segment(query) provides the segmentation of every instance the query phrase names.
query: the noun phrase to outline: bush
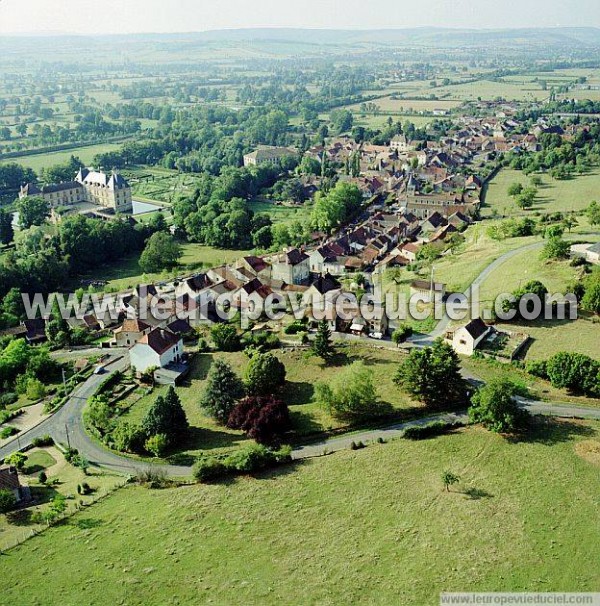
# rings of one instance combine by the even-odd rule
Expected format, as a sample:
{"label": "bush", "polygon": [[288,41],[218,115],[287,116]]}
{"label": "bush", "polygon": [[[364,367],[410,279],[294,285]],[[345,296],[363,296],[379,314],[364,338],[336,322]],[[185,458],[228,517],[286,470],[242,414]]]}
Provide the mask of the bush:
{"label": "bush", "polygon": [[169,442],[167,434],[157,434],[149,437],[146,441],[144,447],[148,452],[152,454],[156,457],[161,457],[166,451],[168,447]]}
{"label": "bush", "polygon": [[244,380],[246,387],[247,393],[251,395],[264,396],[275,393],[285,382],[286,372],[285,366],[276,356],[271,353],[258,353],[254,352],[245,371]]}
{"label": "bush", "polygon": [[35,438],[32,441],[32,446],[37,447],[48,447],[54,445],[54,439],[50,435],[46,434],[46,435]]}
{"label": "bush", "polygon": [[162,488],[168,486],[170,483],[166,476],[166,472],[162,469],[149,467],[138,472],[134,480],[139,484],[144,485],[150,488]]}
{"label": "bush", "polygon": [[408,427],[404,432],[402,437],[413,440],[419,440],[444,434],[464,425],[461,423],[453,423],[437,421],[418,426]]}
{"label": "bush", "polygon": [[10,437],[18,433],[19,431],[18,429],[12,426],[6,426],[0,430],[0,439],[5,439]]}
{"label": "bush", "polygon": [[0,489],[0,513],[6,513],[11,510],[16,506],[17,501],[15,496],[12,491],[5,489]]}
{"label": "bush", "polygon": [[300,320],[296,320],[291,323],[285,328],[283,333],[291,335],[306,331],[306,322],[305,318]]}
{"label": "bush", "polygon": [[193,474],[196,481],[204,483],[214,481],[224,477],[229,473],[227,466],[223,464],[223,462],[218,459],[210,457],[212,458],[203,458],[198,460],[193,467]]}
{"label": "bush", "polygon": [[41,471],[38,476],[38,480],[41,484],[45,484],[47,480],[47,474],[44,472],[46,471]]}
{"label": "bush", "polygon": [[539,378],[548,379],[547,366],[545,360],[532,360],[526,362],[526,371],[530,374]]}
{"label": "bush", "polygon": [[8,392],[0,395],[0,409],[3,409],[15,403],[18,399],[18,395],[13,392]]}
{"label": "bush", "polygon": [[236,327],[232,324],[214,324],[211,329],[211,338],[216,348],[221,351],[230,352],[239,350],[241,345],[240,340]]}
{"label": "bush", "polygon": [[260,351],[266,351],[266,350],[278,348],[280,344],[280,340],[276,334],[264,331],[252,333],[245,336],[242,342],[242,347],[253,347]]}

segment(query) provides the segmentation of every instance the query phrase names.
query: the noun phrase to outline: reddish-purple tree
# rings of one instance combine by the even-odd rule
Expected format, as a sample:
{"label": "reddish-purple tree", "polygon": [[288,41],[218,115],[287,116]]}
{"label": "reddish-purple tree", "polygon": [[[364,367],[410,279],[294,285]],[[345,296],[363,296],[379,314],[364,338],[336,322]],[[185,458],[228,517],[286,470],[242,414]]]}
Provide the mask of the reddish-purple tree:
{"label": "reddish-purple tree", "polygon": [[240,401],[232,411],[229,417],[227,425],[229,428],[242,430],[259,444],[270,445],[275,445],[279,444],[283,435],[291,426],[289,410],[286,404],[272,396],[261,397],[251,396]]}

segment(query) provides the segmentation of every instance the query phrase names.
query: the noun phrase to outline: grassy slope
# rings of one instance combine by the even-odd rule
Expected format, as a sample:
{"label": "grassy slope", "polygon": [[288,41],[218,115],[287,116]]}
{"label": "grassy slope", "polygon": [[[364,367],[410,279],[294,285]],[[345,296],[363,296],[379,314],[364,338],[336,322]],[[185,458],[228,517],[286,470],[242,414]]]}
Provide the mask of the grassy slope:
{"label": "grassy slope", "polygon": [[[598,468],[575,454],[575,443],[599,439],[598,425],[569,423],[527,442],[513,443],[477,428],[433,440],[419,442],[399,441],[354,452],[348,451],[255,479],[241,478],[232,483],[153,491],[132,487],[124,489],[65,523],[29,541],[1,558],[6,576],[2,594],[9,604],[79,605],[84,595],[87,605],[168,603],[193,604],[402,604],[420,606],[438,604],[439,591],[597,591],[600,580],[597,567],[600,539]],[[447,468],[460,475],[463,481],[448,494],[441,489],[440,474]],[[461,492],[470,487],[481,491],[481,498],[473,499]]]}
{"label": "grassy slope", "polygon": [[543,184],[538,191],[538,196],[532,208],[526,211],[519,209],[507,192],[509,185],[515,182],[519,182],[525,186],[529,185],[529,178],[520,171],[509,169],[502,169],[492,181],[489,186],[482,211],[483,216],[489,216],[494,209],[502,216],[526,215],[536,211],[547,212],[558,212],[580,211],[588,206],[591,201],[599,197],[600,185],[600,169],[596,168],[584,175],[565,180],[555,180],[547,174],[540,174]]}

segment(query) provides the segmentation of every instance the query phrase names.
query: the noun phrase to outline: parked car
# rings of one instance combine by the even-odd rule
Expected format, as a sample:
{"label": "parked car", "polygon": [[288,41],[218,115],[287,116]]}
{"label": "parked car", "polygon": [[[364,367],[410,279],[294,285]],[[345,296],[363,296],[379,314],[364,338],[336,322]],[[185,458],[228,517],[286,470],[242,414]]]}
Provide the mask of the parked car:
{"label": "parked car", "polygon": [[383,334],[380,332],[372,332],[368,334],[369,338],[371,338],[379,340],[383,339]]}

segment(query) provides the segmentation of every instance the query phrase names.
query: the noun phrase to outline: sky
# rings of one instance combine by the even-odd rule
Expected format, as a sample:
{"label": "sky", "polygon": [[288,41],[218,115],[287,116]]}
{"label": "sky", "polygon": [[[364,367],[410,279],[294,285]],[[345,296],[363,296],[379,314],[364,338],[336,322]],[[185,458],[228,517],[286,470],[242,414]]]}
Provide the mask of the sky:
{"label": "sky", "polygon": [[184,32],[234,28],[265,27],[298,27],[347,29],[406,28],[430,26],[444,27],[495,28],[572,26],[600,26],[600,0],[275,0],[0,0],[0,34],[27,33],[72,33],[83,34],[161,32]]}

